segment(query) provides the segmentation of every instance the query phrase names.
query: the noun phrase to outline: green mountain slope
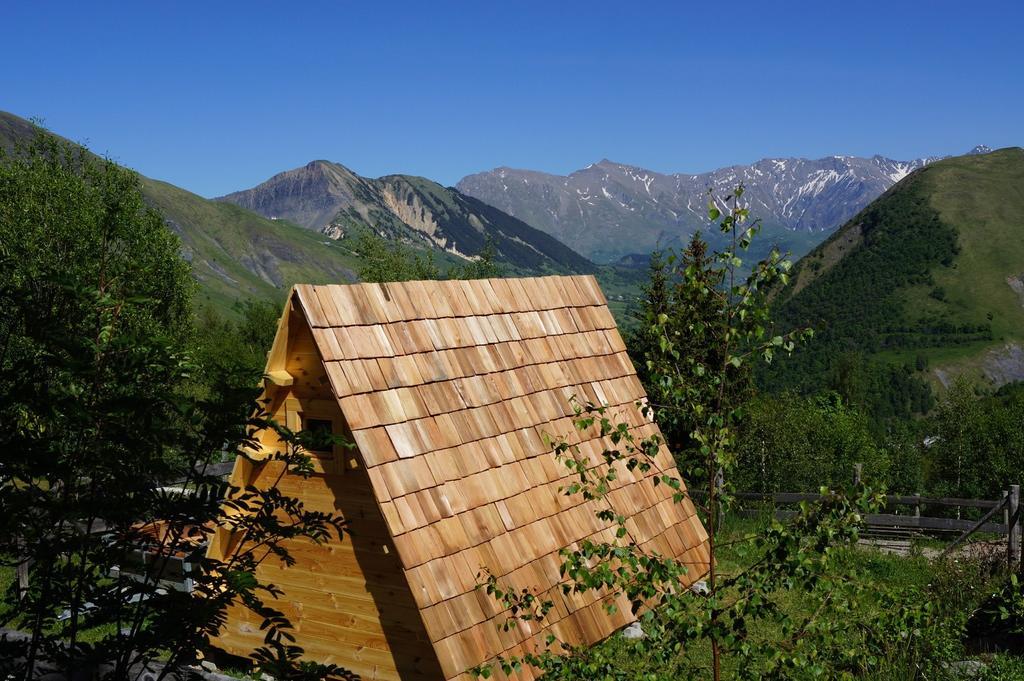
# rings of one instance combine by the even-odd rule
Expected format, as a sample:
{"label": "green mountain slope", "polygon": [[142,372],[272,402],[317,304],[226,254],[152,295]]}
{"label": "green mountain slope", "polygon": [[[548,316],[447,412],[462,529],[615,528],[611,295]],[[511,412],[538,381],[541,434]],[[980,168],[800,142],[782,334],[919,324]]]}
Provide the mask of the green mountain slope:
{"label": "green mountain slope", "polygon": [[[783,362],[768,381],[772,387],[809,390],[844,382],[862,361],[891,370],[876,380],[889,381],[899,393],[911,373],[928,369],[930,373],[919,375],[946,384],[959,373],[997,385],[1024,377],[1024,149],[1010,148],[986,154],[970,155],[937,162],[911,174],[880,197],[797,264],[790,284],[774,301],[776,320],[784,327],[811,324],[820,331],[810,346]],[[909,387],[904,401],[917,399]],[[897,411],[914,405],[895,405]]]}
{"label": "green mountain slope", "polygon": [[222,310],[242,298],[279,298],[293,283],[304,282],[324,283],[354,281],[359,267],[359,256],[318,235],[283,221],[273,221],[233,205],[211,201],[164,182],[143,178],[143,194],[149,204],[160,212],[182,240],[184,257],[192,263],[194,275],[200,284],[200,296]]}
{"label": "green mountain slope", "polygon": [[[278,298],[294,283],[353,281],[360,261],[356,255],[323,237],[285,221],[269,220],[257,214],[232,205],[209,200],[167,183],[141,176],[142,191],[147,203],[160,212],[182,241],[183,255],[193,265],[193,273],[200,285],[199,299],[229,313],[234,302],[246,298]],[[37,133],[34,124],[12,114],[0,112],[0,148],[9,152],[18,144],[31,139]]]}
{"label": "green mountain slope", "polygon": [[390,175],[375,179],[362,177],[340,164],[319,160],[302,167],[280,173],[254,188],[233,193],[219,199],[270,217],[286,219],[339,240],[344,240],[359,230],[368,228],[392,238],[445,252],[464,259],[477,257],[489,241],[495,251],[497,259],[523,271],[540,272],[595,272],[595,265],[553,237],[479,200],[425,178],[406,175]]}

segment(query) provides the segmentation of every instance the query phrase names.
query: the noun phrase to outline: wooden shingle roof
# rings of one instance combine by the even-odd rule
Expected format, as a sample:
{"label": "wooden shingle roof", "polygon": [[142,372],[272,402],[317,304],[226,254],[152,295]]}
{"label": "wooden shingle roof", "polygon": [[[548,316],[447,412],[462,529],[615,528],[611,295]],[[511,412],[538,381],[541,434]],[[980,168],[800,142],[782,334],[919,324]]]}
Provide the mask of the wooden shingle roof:
{"label": "wooden shingle roof", "polygon": [[[571,398],[608,405],[642,437],[658,431],[656,425],[644,419],[634,403],[646,397],[596,279],[590,276],[554,277],[295,287],[297,301],[310,326],[343,416],[351,430],[428,635],[447,680],[498,655],[522,654],[548,630],[569,643],[595,643],[632,620],[627,602],[620,602],[616,616],[606,615],[596,593],[562,596],[559,551],[586,538],[613,540],[615,527],[596,518],[597,503],[559,493],[572,472],[556,460],[543,435],[580,442],[581,434],[573,427]],[[648,477],[622,469],[606,501],[627,518],[628,540],[690,564],[693,581],[703,575],[708,565],[707,536],[689,501],[674,504],[668,486],[652,484],[651,476],[676,473],[670,453],[663,447]],[[482,567],[514,587],[535,589],[557,604],[542,624],[522,623],[506,633],[497,626],[508,616],[491,596],[476,588]],[[598,463],[607,444],[591,438],[581,442],[581,452]]]}

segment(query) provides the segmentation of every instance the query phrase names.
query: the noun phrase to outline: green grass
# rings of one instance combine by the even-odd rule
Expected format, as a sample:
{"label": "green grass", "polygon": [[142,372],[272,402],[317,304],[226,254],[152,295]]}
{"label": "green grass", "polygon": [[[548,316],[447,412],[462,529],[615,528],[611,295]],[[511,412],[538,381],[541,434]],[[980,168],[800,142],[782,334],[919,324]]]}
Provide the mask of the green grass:
{"label": "green grass", "polygon": [[[80,630],[78,637],[83,643],[94,643],[114,633],[117,627],[113,624],[104,624],[98,626],[90,627]],[[6,566],[0,566],[0,593],[5,594],[14,584],[16,577],[16,569]],[[0,620],[13,613],[5,600],[0,600]],[[59,624],[54,631],[60,631],[67,624]]]}
{"label": "green grass", "polygon": [[[842,569],[855,568],[862,583],[876,586],[869,593],[886,588],[916,588],[938,598],[955,600],[961,612],[966,613],[985,595],[993,582],[968,565],[930,561],[920,556],[900,557],[865,548],[853,548],[842,551],[840,561]],[[679,674],[695,665],[708,668],[710,661],[710,648],[706,645],[692,646],[683,652],[679,666],[669,669],[651,664],[641,646],[616,635],[597,645],[619,669],[629,670],[638,678],[664,679],[683,678]],[[732,574],[743,568],[748,560],[726,543],[759,531],[763,528],[762,521],[751,519],[732,519],[725,526],[719,564],[720,574]],[[953,649],[951,659],[981,659],[988,667],[987,675],[981,678],[993,681],[1007,681],[1024,678],[1024,658],[1008,655],[985,655],[973,658],[961,650]],[[811,615],[813,605],[805,595],[796,591],[782,591],[774,597],[784,611],[795,618]],[[899,681],[932,677],[916,677],[896,660],[880,673],[862,677],[880,681]],[[754,627],[753,644],[769,647],[778,638],[772,624],[764,623]],[[101,625],[81,632],[81,640],[94,643],[113,632],[113,625]],[[0,589],[7,589],[14,581],[15,573],[12,568],[0,567]],[[726,657],[723,678],[735,677],[735,661]],[[220,669],[232,676],[244,676],[246,669]],[[869,603],[862,614],[870,618],[873,606]],[[0,616],[4,613],[0,604]]]}
{"label": "green grass", "polygon": [[[6,594],[13,584],[16,578],[16,571],[14,568],[0,565],[0,594]],[[0,600],[0,619],[4,618],[11,611],[5,601]]]}
{"label": "green grass", "polygon": [[[919,555],[904,557],[882,553],[864,546],[841,550],[838,566],[842,570],[855,569],[859,583],[875,586],[867,590],[856,616],[869,623],[878,612],[878,603],[873,599],[884,589],[916,589],[947,602],[959,615],[951,616],[950,627],[956,627],[954,620],[965,616],[986,593],[991,581],[977,574],[972,566],[961,566],[929,560]],[[599,645],[618,667],[630,670],[638,678],[665,679],[676,678],[696,667],[709,670],[711,657],[709,644],[694,645],[682,652],[678,666],[668,669],[651,663],[644,653],[643,646],[615,635]],[[719,553],[719,573],[727,576],[741,570],[749,561],[727,543],[759,531],[763,526],[758,520],[730,520],[720,539],[724,548]],[[772,598],[784,612],[797,620],[810,616],[817,605],[806,594],[793,590],[777,592]],[[985,678],[1000,679],[1024,678],[1024,660],[1013,656],[985,656],[980,658],[1000,674]],[[860,676],[882,681],[915,678],[905,661],[896,658],[881,670]],[[780,634],[771,621],[754,624],[751,643],[756,646],[774,646]],[[952,660],[972,659],[960,647],[954,637],[949,654]],[[733,678],[736,674],[736,660],[727,657],[724,661],[723,678]],[[858,646],[857,641],[846,641],[847,645]]]}

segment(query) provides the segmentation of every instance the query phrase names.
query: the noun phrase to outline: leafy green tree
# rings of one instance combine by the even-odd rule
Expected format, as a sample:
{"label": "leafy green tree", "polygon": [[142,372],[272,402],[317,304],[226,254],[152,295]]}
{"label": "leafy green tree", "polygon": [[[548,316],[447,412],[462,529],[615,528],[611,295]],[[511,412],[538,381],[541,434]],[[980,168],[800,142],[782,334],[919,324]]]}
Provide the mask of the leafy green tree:
{"label": "leafy green tree", "polygon": [[[88,282],[97,290],[120,299],[138,301],[123,313],[123,323],[133,331],[162,334],[173,340],[185,339],[190,332],[192,285],[188,265],[178,255],[179,243],[158,214],[145,205],[138,190],[138,178],[108,161],[96,161],[85,151],[41,134],[23,154],[1,157],[0,242],[4,244],[6,261],[3,274],[5,286],[31,297],[31,305],[54,322],[79,328],[91,308],[70,287],[79,282]],[[19,318],[10,314],[0,321],[8,344],[1,347],[8,359],[32,350],[17,345]]]}
{"label": "leafy green tree", "polygon": [[358,236],[355,247],[362,259],[362,265],[358,273],[361,280],[368,282],[380,282],[441,279],[441,271],[435,262],[431,252],[413,248],[395,241],[385,239],[370,230],[362,230]]}
{"label": "leafy green tree", "polygon": [[497,261],[498,252],[491,236],[486,235],[484,246],[476,258],[449,272],[449,278],[470,279],[481,279],[499,277],[502,271]]}
{"label": "leafy green tree", "polygon": [[[235,424],[236,437],[244,437],[246,428],[255,408],[253,403],[266,363],[266,354],[272,345],[280,314],[280,306],[264,300],[247,300],[236,304],[238,318],[226,318],[212,308],[206,308],[200,311],[195,322],[196,330],[189,344],[194,365],[184,390],[189,397],[217,403],[216,410],[222,417]],[[230,459],[237,455],[233,449],[225,447],[224,456]]]}
{"label": "leafy green tree", "polygon": [[[829,361],[829,366],[820,368],[826,387],[840,395],[845,403],[865,412],[879,425],[885,425],[898,420],[906,421],[915,415],[926,414],[934,406],[934,397],[929,386],[918,374],[922,371],[920,357],[913,368],[909,365],[896,365],[874,360],[862,353],[849,351],[833,355]],[[785,370],[791,369],[787,364]]]}
{"label": "leafy green tree", "polygon": [[[656,414],[657,420],[669,443],[681,454],[699,445],[692,436],[702,416],[689,409],[679,409],[680,391],[685,391],[685,400],[692,404],[706,404],[715,399],[720,388],[726,387],[725,399],[737,405],[749,396],[751,384],[747,366],[725,363],[726,347],[716,341],[727,334],[728,317],[723,314],[723,288],[728,272],[709,254],[707,244],[698,232],[680,254],[670,251],[653,253],[649,268],[649,279],[639,300],[639,324],[630,339],[629,348]],[[648,361],[664,352],[663,337],[675,348],[684,349],[693,365],[693,376],[666,377],[659,374],[657,365]],[[705,380],[707,368],[723,366],[726,375],[721,386]],[[688,480],[701,475],[702,471],[683,471]],[[680,464],[687,460],[680,456]]]}
{"label": "leafy green tree", "polygon": [[258,383],[266,363],[266,354],[272,346],[282,306],[266,300],[247,300],[235,304],[238,318],[227,318],[212,308],[205,308],[197,316],[193,345],[195,358],[202,369],[204,381],[211,376],[236,374],[250,387]]}
{"label": "leafy green tree", "polygon": [[887,481],[887,486],[890,493],[909,495],[926,492],[925,481],[925,462],[922,431],[920,421],[892,420],[887,423],[883,433],[875,436],[875,442],[888,454],[889,471]]}
{"label": "leafy green tree", "polygon": [[[309,438],[259,418],[251,372],[245,382],[224,372],[208,379],[203,391],[194,390],[196,363],[189,353],[192,284],[177,241],[157,214],[144,205],[136,175],[41,132],[33,143],[0,162],[0,400],[0,563],[26,575],[3,594],[0,626],[19,628],[27,636],[0,640],[0,656],[9,679],[37,679],[50,672],[125,680],[138,665],[163,660],[162,678],[188,664],[224,624],[226,608],[234,601],[254,611],[265,622],[265,644],[253,654],[262,667],[279,678],[310,678],[329,673],[346,677],[344,670],[301,662],[286,619],[268,603],[279,591],[253,577],[260,560],[290,559],[281,542],[301,536],[318,543],[345,530],[338,516],[311,512],[277,490],[229,490],[227,506],[220,502],[224,483],[206,472],[224,448],[246,452],[260,428],[277,428],[289,446],[272,456],[301,475],[312,468],[302,446]],[[219,529],[241,537],[224,562],[205,558],[204,540]],[[161,581],[176,563],[192,564],[193,592],[165,588]]]}

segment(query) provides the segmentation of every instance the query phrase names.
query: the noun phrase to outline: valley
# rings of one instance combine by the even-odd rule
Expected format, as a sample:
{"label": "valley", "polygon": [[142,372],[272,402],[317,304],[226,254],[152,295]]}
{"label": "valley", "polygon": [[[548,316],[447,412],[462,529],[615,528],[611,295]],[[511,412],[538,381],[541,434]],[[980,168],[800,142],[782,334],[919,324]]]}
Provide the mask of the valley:
{"label": "valley", "polygon": [[6,3],[0,55],[0,453],[0,681],[825,681],[1024,681],[1024,53],[1019,49],[1024,3],[592,3],[243,3]]}

